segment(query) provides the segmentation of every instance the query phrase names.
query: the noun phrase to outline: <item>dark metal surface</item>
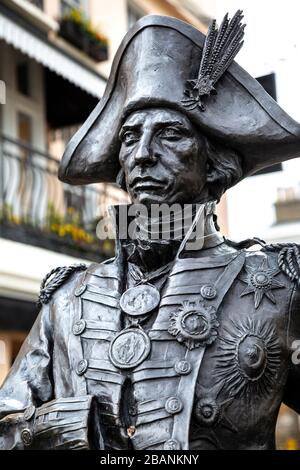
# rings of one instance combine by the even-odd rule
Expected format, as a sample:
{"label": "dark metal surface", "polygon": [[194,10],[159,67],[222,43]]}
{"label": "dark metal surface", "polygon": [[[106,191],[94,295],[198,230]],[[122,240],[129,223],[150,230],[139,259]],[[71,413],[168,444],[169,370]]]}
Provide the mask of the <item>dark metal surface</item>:
{"label": "dark metal surface", "polygon": [[[187,249],[188,236],[179,238],[172,233],[169,240],[146,240],[141,234],[134,240],[117,238],[116,258],[80,271],[71,268],[43,288],[46,295],[38,318],[0,392],[0,449],[132,449],[136,450],[273,449],[275,445],[275,426],[281,402],[285,402],[296,411],[300,411],[300,371],[292,360],[294,340],[300,337],[299,247],[293,245],[267,246],[260,240],[246,240],[240,244],[226,241],[217,230],[214,200],[247,173],[247,152],[239,154],[227,148],[229,129],[242,147],[249,144],[254,165],[274,163],[276,150],[283,150],[282,159],[293,156],[284,151],[286,141],[291,142],[294,157],[299,150],[298,127],[273,103],[267,113],[263,104],[271,103],[245,72],[234,63],[220,81],[217,98],[210,95],[206,110],[193,118],[171,104],[180,102],[185,82],[199,66],[199,59],[192,70],[183,63],[182,46],[191,51],[188,64],[199,55],[199,43],[203,45],[202,34],[175,19],[153,17],[143,20],[129,33],[118,54],[113,70],[113,78],[126,45],[132,39],[121,65],[122,89],[130,90],[130,100],[135,100],[133,91],[150,93],[143,105],[138,92],[139,107],[124,116],[119,106],[124,103],[119,81],[112,96],[112,80],[103,103],[71,144],[62,167],[63,176],[67,180],[71,155],[85,134],[90,133],[79,154],[75,152],[74,183],[82,170],[82,179],[102,178],[104,169],[110,172],[109,179],[121,167],[124,181],[133,203],[144,204],[148,209],[154,203],[199,205],[190,227],[201,227],[201,246],[196,249]],[[224,121],[223,143],[216,146],[200,132],[198,119],[207,119],[206,126],[216,131],[213,114]],[[243,99],[250,100],[252,109],[237,120],[235,101],[244,114]],[[174,95],[170,88],[172,73],[181,77],[181,85]],[[255,153],[259,141],[273,147],[274,153]],[[136,295],[151,283],[153,294]],[[284,120],[296,132],[293,136],[284,129]],[[157,92],[166,93],[168,100],[157,101]],[[262,246],[259,251],[247,250],[257,242]],[[249,117],[255,120],[255,127],[249,127]],[[113,143],[117,126],[118,144]],[[162,69],[165,81],[158,81]],[[145,48],[140,49],[141,34]],[[104,130],[106,148],[101,135]],[[244,119],[245,128],[238,128]],[[96,118],[96,126],[89,130]]]}

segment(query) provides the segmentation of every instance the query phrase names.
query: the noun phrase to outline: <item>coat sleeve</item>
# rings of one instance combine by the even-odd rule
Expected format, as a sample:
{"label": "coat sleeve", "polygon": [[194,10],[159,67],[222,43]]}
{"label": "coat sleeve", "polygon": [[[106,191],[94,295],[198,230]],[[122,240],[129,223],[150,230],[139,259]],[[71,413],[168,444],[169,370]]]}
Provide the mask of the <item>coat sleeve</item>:
{"label": "coat sleeve", "polygon": [[300,414],[300,286],[295,288],[293,297],[290,308],[289,325],[287,335],[287,344],[290,354],[290,359],[288,379],[284,396],[284,403],[299,414]]}
{"label": "coat sleeve", "polygon": [[51,355],[52,357],[52,336],[50,316],[50,309],[49,305],[43,305],[36,321],[22,347],[16,359],[14,364],[0,390],[0,449],[23,449],[30,444],[32,423],[30,421],[30,410],[52,399],[53,393]]}

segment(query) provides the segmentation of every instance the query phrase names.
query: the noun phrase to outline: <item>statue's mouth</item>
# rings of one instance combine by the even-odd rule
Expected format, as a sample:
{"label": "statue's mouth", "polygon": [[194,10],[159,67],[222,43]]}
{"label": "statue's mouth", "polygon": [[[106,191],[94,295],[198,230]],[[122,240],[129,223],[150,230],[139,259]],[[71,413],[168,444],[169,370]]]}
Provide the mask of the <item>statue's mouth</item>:
{"label": "statue's mouth", "polygon": [[137,190],[153,190],[162,189],[164,185],[164,183],[160,181],[150,177],[136,177],[131,184],[132,189]]}

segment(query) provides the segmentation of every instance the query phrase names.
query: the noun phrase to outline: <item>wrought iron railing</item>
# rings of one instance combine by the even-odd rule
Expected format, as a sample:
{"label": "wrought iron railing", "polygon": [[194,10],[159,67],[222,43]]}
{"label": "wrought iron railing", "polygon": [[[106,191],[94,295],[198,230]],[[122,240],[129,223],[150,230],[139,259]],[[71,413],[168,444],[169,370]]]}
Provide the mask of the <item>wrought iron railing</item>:
{"label": "wrought iron railing", "polygon": [[105,185],[71,186],[60,182],[57,177],[59,161],[47,154],[11,138],[0,135],[0,236],[29,244],[94,260],[100,260],[111,255],[113,251],[113,242],[109,240],[98,240],[96,236],[96,227],[104,205],[116,203],[120,200],[109,191],[109,186]]}

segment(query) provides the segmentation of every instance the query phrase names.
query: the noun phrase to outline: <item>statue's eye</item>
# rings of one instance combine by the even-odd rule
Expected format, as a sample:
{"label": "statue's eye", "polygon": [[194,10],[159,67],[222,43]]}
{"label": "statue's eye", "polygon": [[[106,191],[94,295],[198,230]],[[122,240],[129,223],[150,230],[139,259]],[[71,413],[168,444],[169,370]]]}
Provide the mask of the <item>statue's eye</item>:
{"label": "statue's eye", "polygon": [[126,145],[130,145],[138,141],[139,138],[137,132],[131,131],[127,131],[123,133],[121,137],[122,142],[126,144]]}
{"label": "statue's eye", "polygon": [[172,140],[178,140],[182,138],[182,134],[180,130],[176,128],[172,127],[167,127],[161,131],[160,136],[165,139]]}

